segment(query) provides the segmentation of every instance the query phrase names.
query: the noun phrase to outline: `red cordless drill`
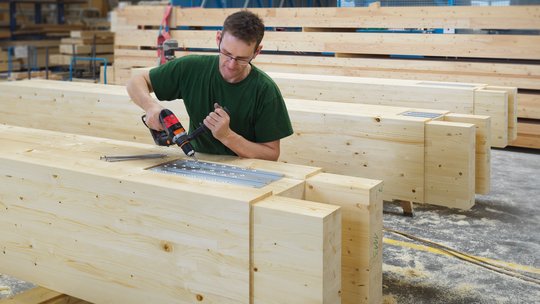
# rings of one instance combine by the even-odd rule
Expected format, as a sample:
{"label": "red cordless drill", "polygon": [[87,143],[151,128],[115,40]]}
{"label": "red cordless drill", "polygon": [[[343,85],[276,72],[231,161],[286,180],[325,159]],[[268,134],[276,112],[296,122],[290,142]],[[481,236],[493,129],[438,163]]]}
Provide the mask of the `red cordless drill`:
{"label": "red cordless drill", "polygon": [[146,115],[143,115],[142,118],[143,123],[150,129],[150,132],[156,144],[162,146],[169,146],[173,144],[177,144],[183,151],[187,156],[193,157],[195,156],[195,152],[190,142],[194,137],[192,136],[188,136],[184,128],[178,119],[173,113],[173,112],[167,109],[163,109],[159,115],[159,119],[165,131],[159,131],[151,129],[146,123],[145,119]]}
{"label": "red cordless drill", "polygon": [[[193,139],[204,133],[210,133],[210,130],[201,122],[200,126],[188,135],[180,122],[173,112],[167,109],[163,109],[159,115],[159,119],[165,131],[159,131],[151,129],[146,123],[145,119],[146,115],[141,116],[143,122],[150,130],[152,136],[156,144],[162,146],[169,146],[173,144],[177,144],[187,156],[193,157],[196,159],[194,150],[190,142]],[[222,108],[229,116],[230,114],[227,108],[218,105],[217,107]]]}

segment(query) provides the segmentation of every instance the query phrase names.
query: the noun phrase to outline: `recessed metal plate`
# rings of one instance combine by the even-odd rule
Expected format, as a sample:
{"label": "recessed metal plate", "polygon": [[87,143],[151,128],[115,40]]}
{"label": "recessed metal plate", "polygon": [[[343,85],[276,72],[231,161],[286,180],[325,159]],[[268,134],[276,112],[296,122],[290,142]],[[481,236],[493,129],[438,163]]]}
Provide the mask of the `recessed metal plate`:
{"label": "recessed metal plate", "polygon": [[256,188],[260,188],[282,178],[283,174],[228,165],[200,161],[188,160],[177,160],[150,168],[149,170],[162,173],[180,175],[200,179],[252,187]]}
{"label": "recessed metal plate", "polygon": [[411,111],[407,111],[402,113],[399,115],[407,116],[425,118],[429,118],[431,119],[436,118],[443,115],[444,114],[438,113],[427,112]]}

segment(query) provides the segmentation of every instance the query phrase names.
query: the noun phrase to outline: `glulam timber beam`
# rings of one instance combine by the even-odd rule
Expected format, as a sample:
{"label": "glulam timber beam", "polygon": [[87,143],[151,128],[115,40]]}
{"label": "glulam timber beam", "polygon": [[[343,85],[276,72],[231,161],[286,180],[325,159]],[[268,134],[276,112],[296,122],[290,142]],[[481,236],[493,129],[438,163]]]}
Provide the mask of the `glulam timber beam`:
{"label": "glulam timber beam", "polygon": [[[249,10],[255,12],[265,21],[265,25],[271,27],[301,27],[324,28],[437,28],[480,29],[540,29],[540,21],[538,17],[540,10],[539,6],[519,6],[457,7],[453,6],[445,7],[372,7],[322,8],[249,8]],[[172,13],[171,26],[222,26],[223,22],[227,16],[239,10],[237,9],[196,9],[175,7]],[[147,25],[159,26],[163,15],[163,6],[143,6],[139,5],[126,7],[116,12],[119,18],[123,18],[126,25],[138,26],[143,22]],[[520,16],[512,18],[508,16]]]}
{"label": "glulam timber beam", "polygon": [[278,85],[284,97],[313,100],[332,101],[431,109],[446,110],[454,113],[491,116],[491,142],[494,147],[506,147],[517,135],[517,118],[516,114],[517,104],[517,87],[496,87],[485,84],[471,83],[456,83],[410,80],[353,77],[269,72],[268,74]]}
{"label": "glulam timber beam", "polygon": [[[474,194],[489,191],[489,165],[476,166],[475,159],[478,155],[484,164],[489,164],[489,137],[477,143],[476,136],[488,136],[489,117],[469,115],[470,120],[480,119],[480,124],[443,120],[448,111],[418,109],[344,103],[286,99],[287,105],[295,133],[282,141],[281,161],[292,163],[318,166],[331,173],[384,180],[383,200],[397,199],[467,209],[474,205]],[[24,82],[0,84],[4,104],[9,106],[2,107],[0,122],[59,131],[124,140],[152,143],[149,133],[140,120],[141,110],[133,104],[122,86],[83,84],[32,80]],[[163,102],[164,107],[171,108],[186,125],[189,118],[181,102]],[[430,138],[426,130],[432,124],[445,126],[447,133]],[[465,148],[447,150],[433,147],[432,142],[460,145]],[[436,118],[406,116],[405,112],[418,112],[427,111]],[[455,160],[450,165],[428,161],[431,159]],[[426,180],[425,175],[428,166],[437,166],[432,170],[435,174]],[[425,200],[430,197],[437,197],[437,201]],[[486,128],[481,132],[476,132],[476,128]],[[477,144],[482,145],[482,149],[476,148]]]}
{"label": "glulam timber beam", "polygon": [[[199,155],[202,160],[282,173],[284,178],[258,189],[149,171],[145,169],[179,157],[178,149],[124,141],[6,125],[0,125],[0,144],[5,147],[0,153],[0,219],[1,235],[0,272],[94,303],[145,303],[158,301],[165,303],[191,303],[201,301],[218,303],[274,303],[278,293],[297,303],[339,303],[378,303],[382,297],[382,201],[380,197],[382,182],[321,172],[320,168],[223,156]],[[100,155],[166,153],[168,158],[111,163],[100,160]],[[343,240],[359,251],[350,252],[342,250]],[[352,213],[342,219],[344,209]],[[361,273],[351,273],[350,269],[360,269]]]}

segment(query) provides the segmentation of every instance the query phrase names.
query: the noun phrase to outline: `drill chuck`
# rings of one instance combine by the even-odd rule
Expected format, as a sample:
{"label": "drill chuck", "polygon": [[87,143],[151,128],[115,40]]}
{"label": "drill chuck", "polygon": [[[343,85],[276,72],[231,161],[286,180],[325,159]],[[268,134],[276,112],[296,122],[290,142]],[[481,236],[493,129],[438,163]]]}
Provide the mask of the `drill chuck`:
{"label": "drill chuck", "polygon": [[172,142],[178,145],[183,151],[186,155],[192,157],[195,153],[195,152],[192,146],[189,141],[187,134],[184,132],[174,136],[172,140]]}

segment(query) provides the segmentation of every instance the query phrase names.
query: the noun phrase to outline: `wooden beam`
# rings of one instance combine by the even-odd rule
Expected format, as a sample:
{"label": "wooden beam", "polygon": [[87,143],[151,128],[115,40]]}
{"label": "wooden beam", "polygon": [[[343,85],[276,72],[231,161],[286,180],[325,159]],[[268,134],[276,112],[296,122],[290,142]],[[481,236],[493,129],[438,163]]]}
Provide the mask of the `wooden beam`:
{"label": "wooden beam", "polygon": [[[375,7],[331,8],[251,8],[248,9],[258,14],[264,21],[266,26],[273,27],[361,28],[443,28],[474,29],[540,29],[540,23],[538,6],[472,7],[451,7]],[[180,26],[222,26],[224,18],[239,9],[215,9],[185,8],[175,7],[171,21],[173,27]],[[126,19],[126,24],[133,25],[149,25],[158,26],[163,16],[163,6],[128,6],[117,12],[119,16]]]}
{"label": "wooden beam", "polygon": [[342,207],[342,261],[347,261],[348,263],[343,262],[342,269],[342,304],[355,304],[360,297],[364,303],[382,303],[382,235],[377,231],[382,231],[382,203],[381,205],[382,188],[380,183],[376,181],[359,179],[353,182],[345,179],[341,176],[332,174],[318,174],[306,180],[305,198],[312,201],[337,204]]}
{"label": "wooden beam", "polygon": [[289,98],[357,103],[395,106],[430,109],[447,110],[455,113],[485,115],[491,116],[492,134],[491,142],[494,147],[504,147],[508,144],[508,140],[515,138],[514,131],[517,118],[515,113],[516,103],[515,96],[517,92],[516,88],[506,87],[492,87],[485,84],[469,83],[454,83],[408,80],[369,78],[318,75],[269,72],[268,74],[278,85],[283,95]]}
{"label": "wooden beam", "polygon": [[[92,46],[90,45],[74,45],[74,46],[67,44],[63,44],[58,47],[61,54],[74,54],[73,49],[74,47],[75,49],[75,54],[80,55],[87,54],[91,54],[92,52]],[[95,50],[96,54],[106,54],[110,53],[110,54],[114,53],[114,48],[113,44],[105,45],[107,44],[100,44],[95,46]]]}
{"label": "wooden beam", "polygon": [[518,113],[517,115],[518,101],[518,89],[515,87],[510,87],[494,86],[490,85],[485,87],[486,90],[501,91],[505,91],[508,95],[508,140],[511,141],[517,138],[517,121]]}
{"label": "wooden beam", "polygon": [[476,135],[474,125],[462,123],[444,123],[440,121],[431,121],[426,124],[426,162],[425,169],[426,201],[436,201],[449,207],[464,209],[470,209],[474,204],[475,197],[469,194],[474,192],[474,183],[475,151],[474,140]]}
{"label": "wooden beam", "polygon": [[529,91],[530,92],[519,92],[518,95],[519,101],[517,111],[517,116],[521,118],[540,119],[540,96],[537,92]]}
{"label": "wooden beam", "polygon": [[[254,251],[252,271],[253,275],[253,298],[255,303],[284,303],[296,299],[301,299],[307,303],[340,303],[341,294],[341,271],[333,272],[333,270],[341,268],[341,212],[334,212],[330,217],[326,210],[335,206],[320,203],[318,209],[313,208],[314,204],[307,205],[303,200],[279,197],[274,197],[253,205],[253,243]],[[349,294],[355,299],[356,303],[366,294]],[[304,223],[302,229],[298,229],[298,222]],[[311,215],[312,219],[306,219],[306,215]],[[275,248],[289,248],[280,251]],[[314,256],[313,252],[319,253]]]}
{"label": "wooden beam", "polygon": [[[281,182],[258,189],[156,173],[144,170],[164,160],[144,160],[127,163],[109,163],[99,160],[99,155],[110,153],[146,154],[158,151],[170,153],[170,159],[177,155],[176,149],[5,125],[0,127],[0,144],[10,146],[0,152],[0,215],[1,239],[0,271],[91,302],[116,302],[147,303],[151,301],[178,303],[205,301],[224,303],[249,303],[252,295],[256,303],[269,303],[276,297],[267,290],[283,290],[292,301],[302,303],[331,301],[339,295],[339,279],[341,275],[340,256],[341,208],[326,200],[324,204],[272,195],[274,186],[281,190],[283,183],[297,184],[288,173]],[[253,265],[254,261],[284,261],[300,253],[303,260],[295,265],[296,274],[274,264],[270,267]],[[363,188],[380,187],[380,182],[369,181]],[[359,179],[342,177],[350,183],[363,185]],[[242,162],[232,158],[208,156],[208,159],[233,159],[237,165]],[[247,160],[255,168],[265,161]],[[286,168],[287,164],[274,163],[270,165]],[[356,197],[355,192],[351,190],[348,195]],[[363,301],[364,294],[354,300]]]}
{"label": "wooden beam", "polygon": [[[412,55],[487,58],[514,59],[528,59],[535,60],[540,59],[540,37],[533,35],[477,35],[471,34],[449,35],[420,34],[371,33],[353,32],[336,33],[326,32],[283,32],[266,32],[262,43],[266,51],[313,52],[329,52],[355,54],[388,55]],[[217,49],[214,31],[178,30],[171,32],[171,37],[179,41],[179,48],[204,48]],[[138,30],[127,32],[118,32],[115,38],[115,45],[121,46],[144,47],[155,47],[155,30]]]}
{"label": "wooden beam", "polygon": [[475,116],[464,114],[448,114],[443,117],[444,121],[454,122],[469,123],[474,124],[476,130],[475,165],[476,170],[475,173],[475,192],[478,194],[488,194],[491,188],[490,184],[491,174],[491,149],[488,138],[491,138],[490,133],[491,118],[487,116]]}
{"label": "wooden beam", "polygon": [[[407,108],[287,99],[287,106],[296,133],[282,141],[281,161],[321,167],[331,173],[385,180],[383,199],[388,200],[398,199],[417,202],[447,205],[456,200],[449,195],[448,202],[425,201],[425,143],[429,138],[424,134],[425,124],[432,119],[402,115],[406,111],[418,109]],[[89,135],[125,140],[152,143],[149,133],[140,120],[141,111],[129,99],[124,87],[87,84],[76,84],[32,81],[0,84],[4,103],[9,103],[10,107],[2,107],[1,122]],[[181,102],[165,102],[164,106],[171,108],[186,125],[189,119]],[[428,110],[443,118],[447,111]],[[474,191],[459,193],[474,197]],[[462,179],[470,180],[470,176],[463,172]],[[50,122],[51,112],[58,118]],[[461,159],[465,167],[470,160]],[[31,102],[33,111],[27,111]],[[446,180],[451,184],[459,184],[454,181]],[[472,170],[474,176],[476,169],[473,165]]]}
{"label": "wooden beam", "polygon": [[531,64],[519,63],[496,63],[468,61],[397,59],[384,59],[351,57],[328,57],[297,55],[263,55],[258,56],[254,61],[255,65],[266,71],[315,74],[384,78],[424,80],[452,82],[483,83],[493,85],[517,87],[521,89],[540,89],[540,66]]}
{"label": "wooden beam", "polygon": [[540,149],[540,124],[535,121],[519,121],[518,124],[518,136],[516,140],[511,143],[512,146],[529,148]]}

